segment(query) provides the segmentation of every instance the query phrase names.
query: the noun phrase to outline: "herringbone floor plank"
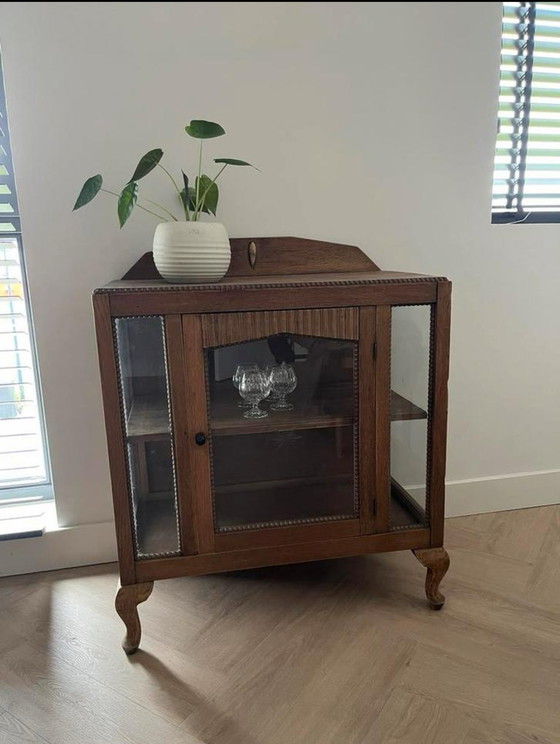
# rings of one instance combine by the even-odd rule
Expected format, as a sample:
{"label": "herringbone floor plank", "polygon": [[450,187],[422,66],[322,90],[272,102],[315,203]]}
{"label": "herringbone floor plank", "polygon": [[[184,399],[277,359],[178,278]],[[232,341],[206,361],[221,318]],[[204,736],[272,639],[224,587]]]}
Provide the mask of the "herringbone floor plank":
{"label": "herringbone floor plank", "polygon": [[120,649],[123,628],[113,609],[117,567],[109,565],[0,579],[0,744],[266,744],[560,744],[560,505],[447,520],[446,544],[451,556],[451,569],[442,586],[449,601],[442,613],[433,613],[424,605],[422,568],[408,552],[161,582],[141,609],[143,636],[141,651],[128,659]]}

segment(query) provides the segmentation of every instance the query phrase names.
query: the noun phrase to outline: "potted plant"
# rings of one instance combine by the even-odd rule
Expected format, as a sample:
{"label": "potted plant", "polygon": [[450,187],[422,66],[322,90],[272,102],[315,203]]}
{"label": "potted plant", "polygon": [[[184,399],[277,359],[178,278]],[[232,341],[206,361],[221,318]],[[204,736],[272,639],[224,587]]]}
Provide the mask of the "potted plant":
{"label": "potted plant", "polygon": [[[227,231],[222,223],[200,221],[202,214],[216,215],[219,196],[217,180],[228,166],[252,166],[246,161],[230,158],[215,158],[213,162],[221,167],[213,178],[202,173],[203,141],[223,136],[226,132],[219,124],[203,120],[192,120],[185,128],[186,134],[200,141],[198,163],[198,173],[192,186],[186,173],[182,171],[182,185],[178,184],[174,177],[161,163],[164,152],[159,148],[151,150],[141,158],[130,180],[119,193],[103,188],[103,178],[99,173],[87,179],[82,188],[73,209],[78,209],[89,203],[100,191],[117,197],[117,211],[120,227],[124,226],[136,206],[161,220],[156,228],[153,245],[154,262],[163,279],[173,283],[195,283],[219,281],[227,272],[232,257]],[[180,218],[165,207],[149,199],[138,197],[139,181],[153,171],[156,167],[161,169],[172,182],[182,213]]]}

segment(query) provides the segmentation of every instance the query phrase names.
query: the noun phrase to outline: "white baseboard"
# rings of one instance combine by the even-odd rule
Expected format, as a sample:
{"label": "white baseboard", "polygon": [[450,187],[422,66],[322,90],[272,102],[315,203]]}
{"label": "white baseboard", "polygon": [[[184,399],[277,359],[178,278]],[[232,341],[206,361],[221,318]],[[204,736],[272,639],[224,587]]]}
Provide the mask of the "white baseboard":
{"label": "white baseboard", "polygon": [[117,561],[117,554],[114,522],[110,522],[90,524],[56,529],[45,532],[44,536],[0,541],[0,576],[7,576]]}
{"label": "white baseboard", "polygon": [[560,503],[560,469],[527,473],[519,473],[456,481],[447,481],[446,486],[446,516],[451,517],[534,507]]}
{"label": "white baseboard", "polygon": [[[27,538],[0,542],[0,577],[117,561],[115,533],[113,521],[58,529],[48,531],[41,537]],[[533,507],[560,503],[560,470],[531,472],[449,482],[446,486],[446,516],[451,517]]]}

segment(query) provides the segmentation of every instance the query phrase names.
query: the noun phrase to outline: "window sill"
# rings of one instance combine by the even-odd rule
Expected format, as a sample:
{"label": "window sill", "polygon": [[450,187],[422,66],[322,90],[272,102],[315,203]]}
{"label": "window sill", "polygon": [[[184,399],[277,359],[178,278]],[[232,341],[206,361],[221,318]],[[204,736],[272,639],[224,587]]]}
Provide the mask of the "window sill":
{"label": "window sill", "polygon": [[58,529],[55,506],[54,501],[46,502],[35,502],[34,503],[13,505],[0,505],[0,541],[11,540],[43,536],[45,532]]}

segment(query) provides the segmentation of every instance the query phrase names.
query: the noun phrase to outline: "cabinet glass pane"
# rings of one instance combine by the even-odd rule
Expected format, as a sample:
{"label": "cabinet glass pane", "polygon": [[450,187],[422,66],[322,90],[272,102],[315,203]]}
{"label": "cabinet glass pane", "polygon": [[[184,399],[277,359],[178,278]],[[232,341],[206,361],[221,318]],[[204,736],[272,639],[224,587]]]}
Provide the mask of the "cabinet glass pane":
{"label": "cabinet glass pane", "polygon": [[[261,340],[209,349],[205,352],[208,387],[215,531],[222,532],[353,518],[358,516],[356,470],[357,425],[355,372],[357,344],[352,342],[288,334],[277,334]],[[259,409],[268,414],[260,418],[248,418],[244,415],[248,410],[233,380],[238,365],[257,365],[260,370],[270,372],[270,365],[282,365],[271,376],[276,382],[268,396],[259,403]],[[274,395],[280,392],[286,375],[295,382],[295,389],[285,397],[292,410],[275,410]]]}
{"label": "cabinet glass pane", "polygon": [[172,444],[163,318],[157,316],[114,319],[114,326],[117,354],[132,517],[136,557],[143,558],[179,553],[178,514],[174,470],[174,456]]}
{"label": "cabinet glass pane", "polygon": [[390,450],[391,472],[391,498],[390,521],[393,530],[426,525],[426,481],[430,342],[430,321],[431,305],[399,306],[392,308],[391,339],[391,437]]}

